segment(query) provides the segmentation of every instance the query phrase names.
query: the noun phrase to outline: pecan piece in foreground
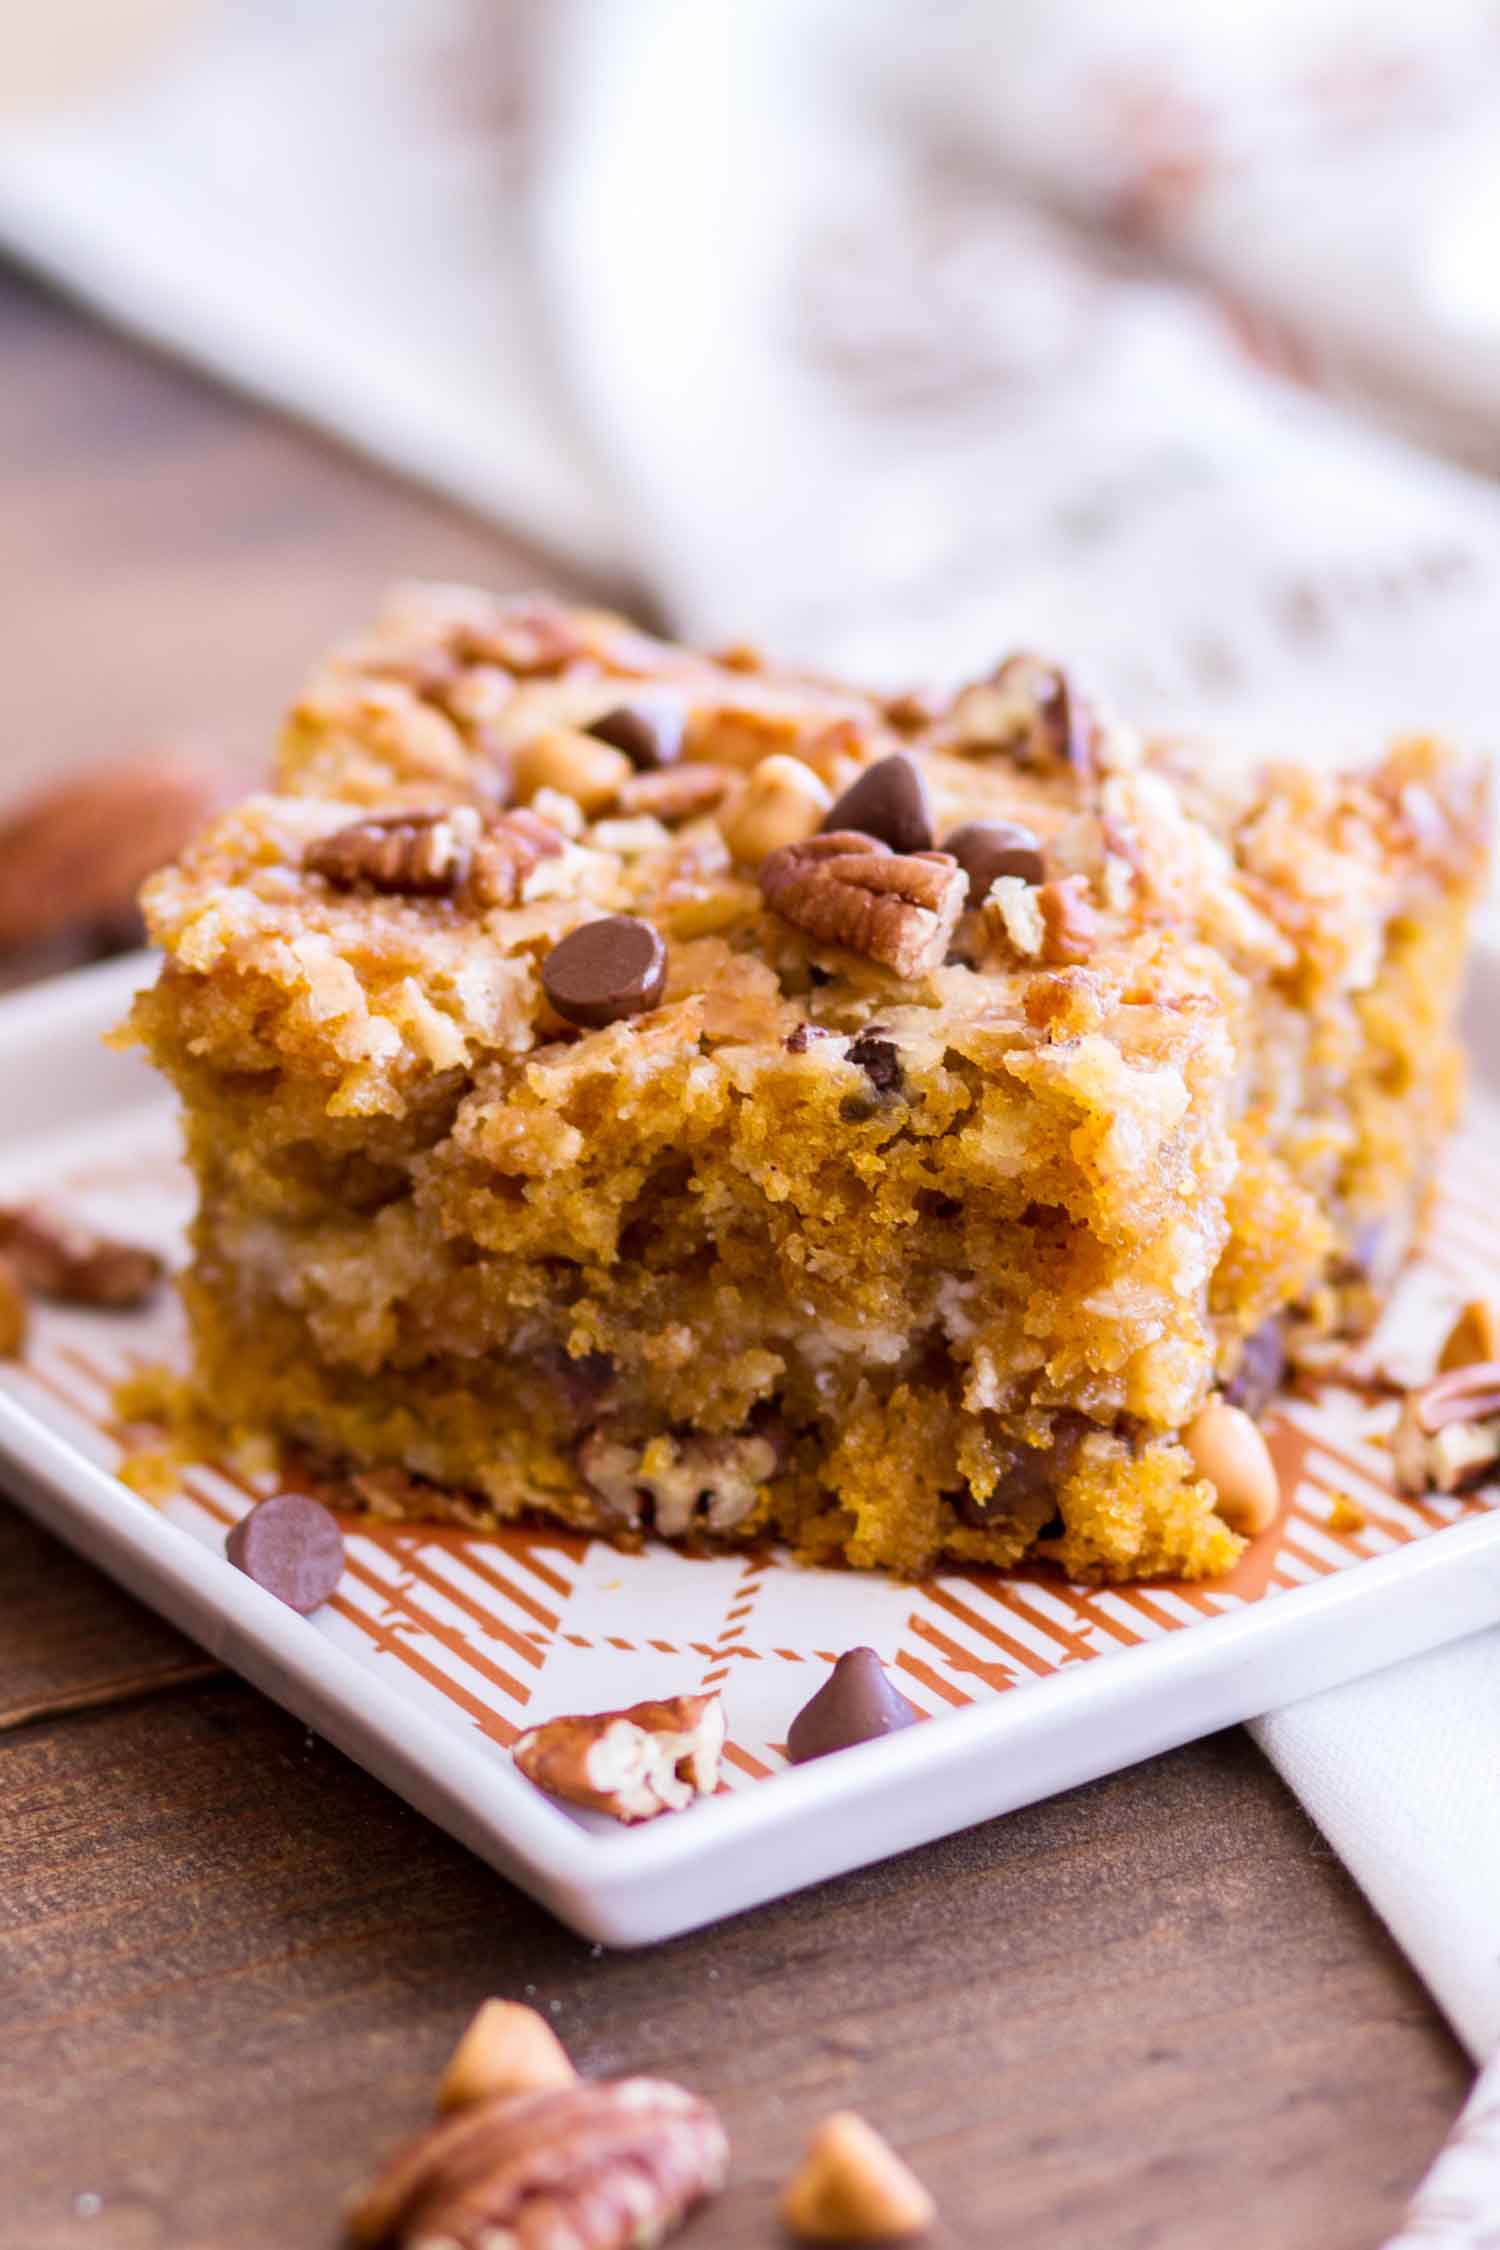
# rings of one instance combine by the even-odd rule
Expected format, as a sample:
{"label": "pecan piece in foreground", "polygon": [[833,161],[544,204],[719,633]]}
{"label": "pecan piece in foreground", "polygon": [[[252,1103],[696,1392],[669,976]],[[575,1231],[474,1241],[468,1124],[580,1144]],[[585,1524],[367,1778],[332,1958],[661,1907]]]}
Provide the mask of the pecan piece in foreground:
{"label": "pecan piece in foreground", "polygon": [[468,881],[476,902],[485,908],[512,906],[520,901],[528,878],[543,861],[561,856],[567,841],[556,827],[527,808],[516,808],[494,820],[475,844]]}
{"label": "pecan piece in foreground", "polygon": [[729,2140],[714,2108],[671,2082],[632,2078],[494,2099],[463,2108],[399,2152],[349,2214],[349,2232],[358,2243],[453,2250],[522,2250],[523,2245],[555,2245],[557,2250],[620,2250],[664,2240],[700,2200],[722,2188],[727,2172]]}
{"label": "pecan piece in foreground", "polygon": [[921,978],[941,966],[966,897],[967,879],[951,856],[943,852],[895,853],[876,839],[855,831],[833,831],[775,851],[760,869],[760,886],[767,905],[777,914],[814,937],[861,953],[906,979]]}
{"label": "pecan piece in foreground", "polygon": [[426,896],[453,895],[466,881],[480,829],[480,816],[472,806],[455,807],[373,813],[310,843],[303,852],[303,867],[342,889],[365,888],[387,893]]}
{"label": "pecan piece in foreground", "polygon": [[107,1236],[66,1215],[39,1205],[0,1211],[0,1247],[14,1275],[25,1288],[66,1303],[109,1309],[127,1309],[141,1303],[159,1283],[164,1271],[163,1261],[151,1250]]}
{"label": "pecan piece in foreground", "polygon": [[558,1717],[520,1736],[512,1752],[518,1769],[544,1791],[631,1824],[681,1809],[717,1788],[726,1725],[719,1696],[711,1693],[644,1702],[620,1711]]}
{"label": "pecan piece in foreground", "polygon": [[1392,1443],[1398,1484],[1403,1493],[1420,1494],[1432,1488],[1445,1493],[1466,1492],[1500,1471],[1500,1361],[1474,1363],[1446,1373],[1407,1395]]}

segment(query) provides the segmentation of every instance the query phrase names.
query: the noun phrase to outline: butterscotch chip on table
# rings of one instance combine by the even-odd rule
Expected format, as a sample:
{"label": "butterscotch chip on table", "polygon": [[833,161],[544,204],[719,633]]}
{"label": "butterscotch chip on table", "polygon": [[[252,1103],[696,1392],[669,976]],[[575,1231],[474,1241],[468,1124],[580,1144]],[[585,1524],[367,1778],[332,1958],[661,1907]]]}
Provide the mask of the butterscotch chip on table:
{"label": "butterscotch chip on table", "polygon": [[577,2074],[554,2029],[535,2011],[516,2003],[491,1998],[482,2004],[461,2038],[440,2079],[435,2106],[443,2113],[498,2096],[528,2093],[574,2084]]}
{"label": "butterscotch chip on table", "polygon": [[937,2216],[934,2199],[873,2127],[852,2111],[828,2116],[813,2135],[802,2161],[783,2192],[780,2216],[798,2241],[810,2244],[880,2244],[912,2241],[929,2231]]}
{"label": "butterscotch chip on table", "polygon": [[[527,1511],[629,1543],[649,1533],[700,1546],[785,1538],[800,1554],[898,1570],[1039,1559],[1093,1581],[1225,1572],[1270,1504],[1263,1474],[1227,1499],[1183,1440],[1210,1406],[1262,1413],[1290,1350],[1296,1372],[1368,1319],[1397,1274],[1462,1087],[1454,1008],[1486,834],[1483,764],[1409,737],[1357,772],[1232,765],[1110,720],[1054,662],[1026,654],[923,710],[765,664],[749,670],[659,642],[607,614],[450,588],[406,588],[363,639],[330,657],[294,703],[272,788],[214,823],[146,892],[163,966],[129,1028],[180,1090],[200,1202],[184,1289],[199,1395],[230,1426],[263,1429],[404,1497],[396,1512],[501,1524]],[[1468,1475],[1451,1436],[1436,1445],[1445,1475]]]}

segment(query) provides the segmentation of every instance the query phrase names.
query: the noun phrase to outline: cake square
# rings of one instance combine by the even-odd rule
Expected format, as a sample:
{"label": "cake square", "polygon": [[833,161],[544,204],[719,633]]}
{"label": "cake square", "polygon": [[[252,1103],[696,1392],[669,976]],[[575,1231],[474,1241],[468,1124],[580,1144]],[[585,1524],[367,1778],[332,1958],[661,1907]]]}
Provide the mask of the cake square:
{"label": "cake square", "polygon": [[1204,1413],[1261,1405],[1286,1353],[1312,1359],[1371,1318],[1408,1247],[1463,1078],[1454,1022],[1468,916],[1486,860],[1483,769],[1422,738],[1352,776],[1283,766],[1239,776],[1179,743],[1144,740],[1090,706],[1055,665],[1024,655],[950,697],[896,699],[662,644],[608,614],[430,586],[398,592],[373,632],[324,664],[287,719],[274,789],[219,820],[145,895],[164,968],[128,1027],[177,1085],[200,1200],[185,1288],[199,1402],[231,1432],[270,1433],[379,1513],[493,1524],[527,1510],[613,1537],[719,1544],[782,1536],[802,1554],[916,1574],[942,1561],[1053,1564],[1079,1577],[1212,1576],[1233,1564],[1255,1512],[1205,1471]]}

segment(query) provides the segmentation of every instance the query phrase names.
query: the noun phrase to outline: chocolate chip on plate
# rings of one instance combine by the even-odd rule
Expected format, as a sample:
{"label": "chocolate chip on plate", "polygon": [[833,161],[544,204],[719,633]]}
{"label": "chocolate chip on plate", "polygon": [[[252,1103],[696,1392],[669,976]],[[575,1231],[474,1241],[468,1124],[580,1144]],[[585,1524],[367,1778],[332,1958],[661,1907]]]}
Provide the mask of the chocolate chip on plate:
{"label": "chocolate chip on plate", "polygon": [[1000,821],[981,821],[963,825],[945,839],[943,849],[952,854],[969,879],[969,904],[978,906],[984,900],[996,879],[1011,875],[1032,886],[1044,880],[1044,863],[1039,837],[1023,824]]}
{"label": "chocolate chip on plate", "polygon": [[634,917],[608,916],[581,925],[560,941],[543,963],[542,982],[547,998],[559,1016],[580,1027],[598,1028],[656,1007],[665,986],[667,956],[664,941],[652,925]]}
{"label": "chocolate chip on plate", "polygon": [[876,1653],[865,1646],[846,1651],[837,1661],[828,1679],[791,1723],[788,1734],[788,1752],[792,1763],[800,1764],[906,1728],[919,1720],[921,1714],[890,1682]]}
{"label": "chocolate chip on plate", "polygon": [[644,701],[615,707],[601,715],[583,731],[624,753],[639,771],[654,771],[676,764],[681,756],[685,730],[685,715],[680,707],[663,701]]}
{"label": "chocolate chip on plate", "polygon": [[336,1588],[345,1566],[344,1542],[337,1523],[328,1509],[307,1495],[290,1492],[275,1494],[254,1506],[228,1533],[224,1547],[230,1562],[292,1609],[304,1615],[317,1608]]}
{"label": "chocolate chip on plate", "polygon": [[837,800],[822,822],[822,831],[855,830],[874,837],[900,854],[932,849],[934,837],[932,814],[926,780],[917,762],[906,752],[896,752],[882,759],[862,772]]}

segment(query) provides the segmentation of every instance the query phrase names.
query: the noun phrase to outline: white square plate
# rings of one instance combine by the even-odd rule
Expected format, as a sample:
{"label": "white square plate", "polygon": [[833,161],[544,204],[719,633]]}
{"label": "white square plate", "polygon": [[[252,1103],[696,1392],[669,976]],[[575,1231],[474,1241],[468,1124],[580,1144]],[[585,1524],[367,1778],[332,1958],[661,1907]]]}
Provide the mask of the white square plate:
{"label": "white square plate", "polygon": [[[1485,1626],[1500,1618],[1500,1493],[1414,1503],[1393,1496],[1382,1438],[1394,1408],[1344,1393],[1286,1407],[1271,1433],[1288,1499],[1283,1519],[1222,1583],[1091,1590],[1036,1576],[959,1572],[917,1587],[854,1572],[801,1570],[770,1549],[703,1561],[655,1547],[638,1556],[542,1527],[485,1538],[454,1530],[347,1523],[349,1566],[335,1599],[308,1621],[289,1612],[224,1561],[224,1529],[268,1485],[207,1461],[188,1470],[180,1494],[154,1506],[120,1483],[113,1387],[132,1367],[181,1354],[174,1307],[168,1301],[138,1316],[43,1308],[22,1363],[0,1374],[0,1446],[9,1490],[44,1523],[586,1935],[620,1946],[655,1941],[941,1835]],[[56,1192],[103,1225],[177,1255],[190,1196],[176,1161],[171,1106],[145,1065],[99,1044],[151,967],[139,958],[68,978],[0,1004],[0,1070],[8,1092],[0,1138],[0,1198]],[[521,1727],[562,1711],[605,1708],[708,1685],[722,1688],[731,1735],[725,1790],[689,1811],[631,1831],[554,1805],[518,1776],[505,1750]],[[1493,1034],[1479,1052],[1470,1120],[1449,1158],[1431,1241],[1392,1314],[1390,1348],[1435,1332],[1451,1300],[1493,1285],[1500,1249],[1491,1185],[1500,1129],[1500,1054]],[[788,1723],[840,1649],[874,1645],[931,1722],[800,1770],[780,1753]],[[1488,949],[1478,969],[1494,1024],[1500,960]]]}

